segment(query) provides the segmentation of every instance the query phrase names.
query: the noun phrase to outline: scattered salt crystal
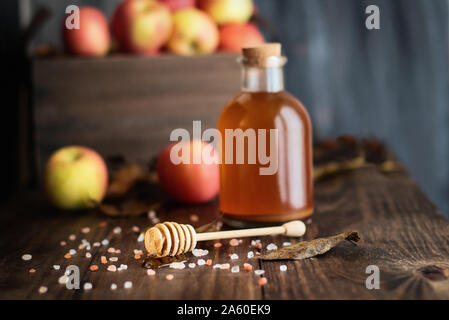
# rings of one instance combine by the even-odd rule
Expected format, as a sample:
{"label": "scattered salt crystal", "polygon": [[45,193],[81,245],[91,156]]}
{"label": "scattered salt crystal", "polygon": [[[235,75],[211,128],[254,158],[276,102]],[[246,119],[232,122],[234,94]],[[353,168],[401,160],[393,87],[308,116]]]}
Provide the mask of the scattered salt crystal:
{"label": "scattered salt crystal", "polygon": [[206,262],[207,265],[210,266],[212,265],[212,260],[211,259],[207,259]]}
{"label": "scattered salt crystal", "polygon": [[207,255],[209,252],[208,250],[198,249],[193,249],[192,253],[195,257],[199,257]]}
{"label": "scattered salt crystal", "polygon": [[238,255],[234,253],[235,254],[233,254],[229,257],[233,260],[235,260],[239,258],[239,256]]}
{"label": "scattered salt crystal", "polygon": [[66,244],[66,242],[64,241],[60,241],[60,246],[65,246]]}
{"label": "scattered salt crystal", "polygon": [[228,263],[224,264],[223,263],[220,267],[220,269],[229,269],[230,268],[230,264]]}
{"label": "scattered salt crystal", "polygon": [[249,251],[247,254],[247,258],[249,258],[249,259],[254,257],[254,252],[253,251]]}
{"label": "scattered salt crystal", "polygon": [[61,284],[65,284],[67,283],[69,279],[68,279],[67,275],[65,275],[61,276],[58,280],[59,283]]}
{"label": "scattered salt crystal", "polygon": [[117,262],[118,261],[118,257],[111,257],[108,259],[112,262]]}
{"label": "scattered salt crystal", "polygon": [[49,289],[45,286],[41,286],[38,291],[40,294],[43,294],[47,292],[48,290]]}
{"label": "scattered salt crystal", "polygon": [[281,265],[280,267],[280,271],[286,271],[287,270],[287,266],[285,265]]}
{"label": "scattered salt crystal", "polygon": [[108,248],[107,252],[110,253],[115,253],[115,248],[111,247],[109,248]]}
{"label": "scattered salt crystal", "polygon": [[149,210],[148,213],[148,218],[149,218],[151,219],[156,217],[156,212],[153,210]]}
{"label": "scattered salt crystal", "polygon": [[86,246],[84,244],[80,244],[78,247],[78,250],[82,250],[85,249]]}
{"label": "scattered salt crystal", "polygon": [[98,247],[102,244],[99,242],[94,242],[93,245],[94,247]]}
{"label": "scattered salt crystal", "polygon": [[234,273],[239,273],[240,269],[239,266],[234,266],[231,268],[231,272]]}
{"label": "scattered salt crystal", "polygon": [[27,261],[28,261],[32,259],[32,255],[30,254],[26,254],[22,255],[22,260]]}
{"label": "scattered salt crystal", "polygon": [[91,258],[92,257],[91,253],[87,252],[85,256],[87,258]]}
{"label": "scattered salt crystal", "polygon": [[291,244],[291,242],[283,242],[282,246],[283,244],[284,248],[286,246],[290,246]]}
{"label": "scattered salt crystal", "polygon": [[243,265],[245,270],[248,271],[252,271],[253,269],[252,265],[251,265],[248,263],[244,263],[244,265]]}
{"label": "scattered salt crystal", "polygon": [[310,217],[306,222],[306,224],[311,224],[312,223],[312,219]]}
{"label": "scattered salt crystal", "polygon": [[69,236],[69,240],[74,241],[76,239],[76,235],[72,234],[70,235]]}
{"label": "scattered salt crystal", "polygon": [[168,274],[166,277],[166,280],[170,280],[169,281],[174,279],[174,276],[172,274]]}
{"label": "scattered salt crystal", "polygon": [[126,289],[130,289],[132,286],[133,285],[131,281],[126,281],[124,284],[124,288]]}
{"label": "scattered salt crystal", "polygon": [[127,270],[128,266],[124,264],[121,264],[118,268],[117,270],[119,271],[126,270]]}
{"label": "scattered salt crystal", "polygon": [[257,275],[262,275],[266,272],[263,270],[256,270],[253,272]]}
{"label": "scattered salt crystal", "polygon": [[190,221],[194,222],[198,222],[199,220],[199,219],[198,215],[194,214],[193,214],[191,215],[190,216]]}
{"label": "scattered salt crystal", "polygon": [[135,255],[143,255],[143,251],[139,249],[134,249],[133,251]]}
{"label": "scattered salt crystal", "polygon": [[273,243],[271,243],[265,248],[269,251],[278,249],[277,245]]}
{"label": "scattered salt crystal", "polygon": [[147,271],[147,275],[149,276],[153,276],[157,273],[152,269],[148,269]]}
{"label": "scattered salt crystal", "polygon": [[221,268],[221,264],[215,264],[213,267],[213,269],[217,269]]}
{"label": "scattered salt crystal", "polygon": [[88,282],[86,282],[83,287],[85,291],[86,290],[91,290],[93,286],[92,287],[92,283]]}
{"label": "scattered salt crystal", "polygon": [[69,252],[70,255],[75,255],[76,254],[76,250],[74,249],[70,249]]}
{"label": "scattered salt crystal", "polygon": [[85,227],[81,229],[81,232],[85,234],[89,233],[90,232],[90,228],[89,227]]}
{"label": "scattered salt crystal", "polygon": [[259,242],[260,244],[260,240],[258,239],[254,240],[251,241],[251,246],[256,246]]}
{"label": "scattered salt crystal", "polygon": [[182,262],[174,262],[170,263],[169,267],[175,269],[183,269],[185,268],[185,264]]}
{"label": "scattered salt crystal", "polygon": [[138,242],[143,242],[145,238],[143,233],[140,233],[139,237],[137,239]]}
{"label": "scattered salt crystal", "polygon": [[105,239],[101,241],[101,244],[105,246],[109,244],[109,240]]}
{"label": "scattered salt crystal", "polygon": [[53,265],[54,270],[59,270],[60,269],[60,265]]}
{"label": "scattered salt crystal", "polygon": [[206,264],[206,261],[203,259],[198,259],[197,263],[200,267],[201,266]]}
{"label": "scattered salt crystal", "polygon": [[118,226],[114,228],[113,231],[114,234],[120,234],[122,230],[121,227]]}
{"label": "scattered salt crystal", "polygon": [[29,268],[29,273],[35,273],[36,271],[36,269],[32,268],[30,270]]}
{"label": "scattered salt crystal", "polygon": [[141,229],[137,226],[133,226],[132,229],[133,232],[138,233],[140,230]]}
{"label": "scattered salt crystal", "polygon": [[194,263],[189,263],[188,267],[189,265],[189,268],[195,268],[196,264]]}
{"label": "scattered salt crystal", "polygon": [[110,290],[116,290],[117,289],[117,285],[114,283],[112,283],[110,288],[112,289]]}
{"label": "scattered salt crystal", "polygon": [[244,240],[240,239],[238,240],[239,244],[243,243],[243,241]]}
{"label": "scattered salt crystal", "polygon": [[109,265],[107,269],[108,271],[112,272],[116,272],[117,268],[115,265]]}
{"label": "scattered salt crystal", "polygon": [[263,277],[258,279],[258,284],[259,286],[263,286],[267,284],[267,278]]}
{"label": "scattered salt crystal", "polygon": [[237,246],[239,245],[239,241],[236,239],[232,239],[229,241],[229,245],[232,246]]}
{"label": "scattered salt crystal", "polygon": [[213,247],[218,248],[222,247],[222,243],[218,242],[213,245],[215,246]]}

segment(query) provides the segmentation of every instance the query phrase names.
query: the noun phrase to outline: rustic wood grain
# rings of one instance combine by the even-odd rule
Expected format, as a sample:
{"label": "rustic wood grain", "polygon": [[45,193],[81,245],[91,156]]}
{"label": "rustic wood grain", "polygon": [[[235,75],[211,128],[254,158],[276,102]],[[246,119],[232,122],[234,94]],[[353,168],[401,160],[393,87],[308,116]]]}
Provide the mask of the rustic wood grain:
{"label": "rustic wood grain", "polygon": [[167,54],[156,58],[116,55],[103,59],[86,59],[62,57],[46,59],[35,59],[33,68],[34,80],[34,108],[37,145],[37,167],[41,168],[50,154],[60,147],[72,144],[90,146],[105,156],[115,155],[119,150],[133,160],[146,161],[168,144],[171,131],[177,128],[183,128],[192,131],[192,120],[201,120],[203,129],[214,127],[221,111],[229,99],[240,90],[240,67],[236,61],[237,54],[218,54],[206,56],[182,57]]}
{"label": "rustic wood grain", "polygon": [[[200,243],[199,247],[211,251],[207,258],[213,259],[213,264],[227,262],[241,266],[245,261],[266,271],[268,284],[262,288],[257,285],[258,276],[242,271],[235,275],[228,270],[215,270],[207,266],[181,270],[159,269],[155,277],[149,277],[141,266],[133,257],[132,249],[143,249],[143,245],[136,240],[138,235],[130,230],[134,224],[144,229],[151,224],[147,217],[112,219],[96,213],[60,213],[46,207],[40,194],[24,194],[1,210],[0,221],[0,298],[41,299],[449,299],[449,224],[426,198],[406,173],[400,170],[389,174],[381,173],[373,167],[367,167],[320,180],[315,187],[316,211],[305,235],[305,239],[327,236],[350,230],[358,230],[363,238],[360,244],[343,243],[322,256],[301,261],[273,262],[246,258],[251,239],[246,239],[237,247],[230,247],[224,240],[222,248],[213,248],[213,242]],[[86,259],[83,250],[68,261],[62,257],[71,248],[75,248],[83,237],[92,242],[108,238],[111,246],[120,249],[119,262],[129,265],[127,271],[111,273],[99,261],[101,255],[106,255],[106,247],[92,248],[92,260]],[[200,219],[195,226],[208,222],[218,215],[217,202],[199,206],[179,206],[174,204],[157,213],[161,219],[190,223],[189,215],[196,213]],[[82,283],[89,281],[95,287],[90,291],[68,290],[56,281],[68,264],[80,266]],[[368,290],[365,286],[367,265],[377,265],[380,269],[380,290]],[[261,237],[264,246],[272,242],[280,246],[285,241],[300,241],[281,236]],[[239,260],[232,263],[227,255],[235,252],[240,256]],[[91,263],[100,265],[100,271],[92,272],[87,269]],[[20,260],[23,253],[30,253],[34,258],[30,261]],[[133,289],[123,289],[123,282],[129,280],[133,282]],[[40,285],[49,286],[47,294],[38,294]],[[116,226],[121,226],[123,232],[118,236],[111,231]],[[85,236],[79,231],[88,225],[91,229]],[[72,233],[77,235],[77,241],[71,242],[67,238]],[[279,272],[280,264],[287,264],[287,272]],[[61,264],[61,271],[52,270],[52,264]],[[170,273],[174,275],[173,281],[167,281],[164,276]],[[60,240],[68,241],[67,247],[59,247]],[[115,291],[110,290],[111,283],[116,283],[119,288]],[[36,268],[36,274],[28,274],[28,268]],[[105,227],[98,226],[100,221],[108,221]],[[188,255],[189,262],[199,259]]]}

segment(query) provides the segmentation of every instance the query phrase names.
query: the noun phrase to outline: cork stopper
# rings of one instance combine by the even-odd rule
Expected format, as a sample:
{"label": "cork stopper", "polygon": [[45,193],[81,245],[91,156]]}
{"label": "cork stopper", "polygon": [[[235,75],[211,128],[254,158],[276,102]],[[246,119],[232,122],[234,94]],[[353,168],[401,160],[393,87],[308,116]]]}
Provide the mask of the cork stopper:
{"label": "cork stopper", "polygon": [[247,66],[264,68],[273,66],[273,61],[278,61],[282,60],[281,49],[281,43],[267,43],[253,47],[248,47],[242,48],[243,61]]}

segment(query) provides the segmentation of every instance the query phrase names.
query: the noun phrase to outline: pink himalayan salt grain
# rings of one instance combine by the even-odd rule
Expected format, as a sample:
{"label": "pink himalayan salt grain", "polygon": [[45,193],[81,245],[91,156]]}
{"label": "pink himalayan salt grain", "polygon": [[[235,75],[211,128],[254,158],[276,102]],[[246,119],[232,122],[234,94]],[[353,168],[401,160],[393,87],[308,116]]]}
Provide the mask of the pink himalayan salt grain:
{"label": "pink himalayan salt grain", "polygon": [[215,246],[213,247],[218,248],[222,247],[222,243],[218,242],[213,245]]}
{"label": "pink himalayan salt grain", "polygon": [[229,269],[230,268],[230,264],[228,263],[224,264],[221,264],[220,269]]}
{"label": "pink himalayan salt grain", "polygon": [[138,233],[140,230],[141,229],[137,226],[133,226],[132,229],[133,232]]}
{"label": "pink himalayan salt grain", "polygon": [[86,234],[90,232],[90,228],[89,227],[85,227],[81,229],[81,232],[84,234]]}
{"label": "pink himalayan salt grain", "polygon": [[147,275],[149,276],[153,276],[157,273],[152,269],[148,269],[147,271]]}
{"label": "pink himalayan salt grain", "polygon": [[174,276],[172,274],[168,274],[166,277],[166,280],[170,280],[169,281],[174,279]]}
{"label": "pink himalayan salt grain", "polygon": [[69,236],[69,240],[74,241],[76,239],[76,235],[72,234],[70,235]]}
{"label": "pink himalayan salt grain", "polygon": [[108,248],[107,252],[110,253],[115,253],[115,248],[111,247],[109,248]]}
{"label": "pink himalayan salt grain", "polygon": [[244,266],[244,270],[248,271],[252,271],[253,269],[252,265],[251,265],[248,263],[244,263],[243,266]]}
{"label": "pink himalayan salt grain", "polygon": [[116,272],[117,269],[115,265],[109,265],[107,269],[107,270],[112,272]]}
{"label": "pink himalayan salt grain", "polygon": [[239,245],[239,241],[236,239],[232,239],[229,241],[229,245],[232,246],[237,246]]}
{"label": "pink himalayan salt grain", "polygon": [[199,219],[198,215],[194,214],[193,214],[191,215],[190,216],[190,221],[194,222],[198,222],[199,220]]}
{"label": "pink himalayan salt grain", "polygon": [[267,284],[268,280],[267,282],[267,278],[263,277],[262,277],[258,279],[258,284],[259,286],[263,286]]}
{"label": "pink himalayan salt grain", "polygon": [[207,259],[206,262],[207,265],[210,266],[212,265],[212,260],[211,259]]}
{"label": "pink himalayan salt grain", "polygon": [[60,241],[60,246],[65,246],[67,244],[66,241]]}

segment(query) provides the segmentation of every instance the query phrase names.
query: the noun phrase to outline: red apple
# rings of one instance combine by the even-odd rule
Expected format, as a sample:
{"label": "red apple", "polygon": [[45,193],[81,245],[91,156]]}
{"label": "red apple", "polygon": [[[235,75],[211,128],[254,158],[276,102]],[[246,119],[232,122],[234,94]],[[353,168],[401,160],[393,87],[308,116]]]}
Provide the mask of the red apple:
{"label": "red apple", "polygon": [[172,12],[182,9],[188,8],[192,8],[196,6],[196,0],[158,0],[160,1],[169,7]]}
{"label": "red apple", "polygon": [[218,46],[219,36],[218,29],[216,25],[207,14],[200,10],[195,8],[189,8],[176,11],[173,16],[174,25],[172,34],[167,44],[167,48],[172,52],[181,55],[208,54],[214,52]]}
{"label": "red apple", "polygon": [[116,39],[119,46],[122,51],[139,54],[153,55],[158,53],[160,48],[164,45],[169,38],[172,30],[172,19],[170,9],[164,4],[155,0],[125,0],[118,6],[113,15],[112,22],[112,28],[113,34]]}
{"label": "red apple", "polygon": [[63,37],[66,50],[70,53],[81,56],[94,57],[106,55],[110,47],[110,34],[107,20],[104,14],[98,9],[91,7],[81,7],[79,11],[79,29],[68,29],[64,19]]}
{"label": "red apple", "polygon": [[220,25],[231,23],[243,23],[247,22],[250,18],[254,11],[254,5],[252,0],[199,0],[198,3],[199,8],[205,11],[209,15],[210,15],[215,22]]}
{"label": "red apple", "polygon": [[47,162],[44,175],[44,185],[47,196],[50,201],[56,208],[69,210],[90,208],[101,202],[106,193],[108,182],[108,173],[106,165],[103,159],[98,153],[91,149],[79,146],[70,146],[59,149],[51,156]]}
{"label": "red apple", "polygon": [[219,46],[221,50],[231,52],[241,52],[242,47],[252,46],[256,46],[264,43],[265,40],[262,34],[254,24],[247,23],[249,24],[231,24],[225,25],[220,28],[220,42]]}
{"label": "red apple", "polygon": [[[217,195],[219,190],[219,177],[218,156],[212,146],[207,143],[200,140],[194,140],[187,142],[181,142],[173,144],[165,148],[158,156],[157,167],[158,176],[160,184],[164,191],[175,200],[184,203],[201,203],[209,201]],[[195,149],[210,155],[209,159],[214,160],[209,162],[202,157],[197,165],[193,162]],[[189,161],[177,164],[175,158],[185,156]],[[183,154],[183,150],[187,152],[191,154]]]}

